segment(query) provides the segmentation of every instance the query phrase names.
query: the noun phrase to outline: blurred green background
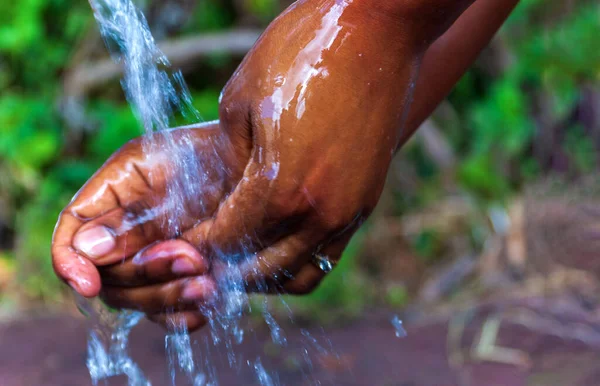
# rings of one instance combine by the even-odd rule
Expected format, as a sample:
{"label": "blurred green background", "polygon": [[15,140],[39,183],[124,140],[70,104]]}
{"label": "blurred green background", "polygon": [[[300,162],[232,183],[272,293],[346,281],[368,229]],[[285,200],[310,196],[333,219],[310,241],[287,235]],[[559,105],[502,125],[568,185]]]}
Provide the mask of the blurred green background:
{"label": "blurred green background", "polygon": [[[424,278],[431,268],[464,254],[481,250],[494,224],[490,225],[490,213],[503,209],[529,184],[555,173],[570,181],[595,171],[599,164],[597,151],[600,147],[600,50],[597,42],[600,29],[600,4],[595,0],[522,0],[508,23],[448,98],[396,159],[379,210],[351,244],[341,266],[318,291],[306,298],[291,300],[294,306],[307,311],[311,305],[336,305],[346,313],[358,313],[374,301],[396,308],[408,303],[414,295],[413,277]],[[0,1],[0,302],[5,311],[31,306],[59,306],[65,303],[66,288],[53,276],[50,254],[51,235],[59,212],[94,171],[127,140],[140,134],[140,127],[125,100],[116,74],[105,76],[101,63],[110,63],[87,2],[77,0],[24,0],[16,2]],[[188,1],[148,0],[141,4],[162,47],[173,47],[178,40],[214,37],[220,43],[194,56],[174,62],[182,68],[198,109],[205,120],[217,119],[218,93],[243,56],[240,48],[232,48],[230,31],[250,39],[291,2],[275,0],[208,0]],[[448,230],[424,219],[430,214],[454,216],[451,212],[465,203],[469,215],[461,214],[456,229]],[[385,292],[371,291],[369,283],[385,283]],[[325,307],[312,307],[311,317],[328,318],[332,315],[313,315]]]}

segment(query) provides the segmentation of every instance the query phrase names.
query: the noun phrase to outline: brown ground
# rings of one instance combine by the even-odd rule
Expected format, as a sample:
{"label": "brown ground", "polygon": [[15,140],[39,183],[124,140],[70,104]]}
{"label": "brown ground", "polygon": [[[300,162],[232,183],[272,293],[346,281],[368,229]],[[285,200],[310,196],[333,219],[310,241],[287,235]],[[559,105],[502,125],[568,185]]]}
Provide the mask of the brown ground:
{"label": "brown ground", "polygon": [[[417,325],[407,324],[408,338],[396,339],[387,311],[378,316],[372,316],[344,327],[329,329],[327,335],[336,354],[319,355],[314,348],[299,344],[300,327],[285,327],[289,345],[284,348],[273,348],[268,331],[259,330],[254,336],[248,335],[236,352],[249,360],[261,355],[263,365],[268,369],[277,369],[280,385],[302,385],[315,384],[314,379],[320,380],[322,385],[443,386],[463,385],[484,386],[577,386],[600,384],[600,353],[580,343],[534,332],[517,325],[506,324],[502,327],[497,345],[520,349],[529,354],[533,364],[530,368],[486,362],[477,363],[470,361],[452,370],[448,364],[446,345],[448,323],[443,320]],[[83,386],[91,384],[85,365],[87,328],[84,321],[69,317],[55,316],[0,325],[0,386]],[[170,379],[166,371],[163,330],[145,322],[134,330],[131,344],[133,356],[150,376],[154,385],[170,385]],[[217,371],[221,385],[258,385],[255,377],[243,360],[238,371],[232,370],[224,363],[219,364]],[[293,364],[303,347],[308,347],[314,362],[312,371],[305,365]],[[106,386],[126,384],[121,378],[100,384]],[[476,325],[470,325],[464,341],[477,330]],[[321,328],[308,328],[316,336],[322,336]]]}

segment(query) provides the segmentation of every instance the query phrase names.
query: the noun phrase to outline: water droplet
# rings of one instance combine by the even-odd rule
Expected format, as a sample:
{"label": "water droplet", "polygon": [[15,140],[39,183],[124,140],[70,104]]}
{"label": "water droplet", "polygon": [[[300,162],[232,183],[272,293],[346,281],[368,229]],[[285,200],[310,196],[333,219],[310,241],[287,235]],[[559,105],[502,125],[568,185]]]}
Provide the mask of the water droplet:
{"label": "water droplet", "polygon": [[399,315],[395,315],[391,320],[391,322],[395,330],[395,336],[399,338],[403,338],[407,336],[407,333],[403,326],[403,323],[398,316]]}

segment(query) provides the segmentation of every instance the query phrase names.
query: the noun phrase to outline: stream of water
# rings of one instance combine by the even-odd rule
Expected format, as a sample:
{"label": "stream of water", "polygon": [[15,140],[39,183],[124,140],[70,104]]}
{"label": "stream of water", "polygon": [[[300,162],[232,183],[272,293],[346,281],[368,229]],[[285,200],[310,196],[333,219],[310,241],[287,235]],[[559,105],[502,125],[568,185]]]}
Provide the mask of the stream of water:
{"label": "stream of water", "polygon": [[[158,152],[169,154],[171,174],[176,176],[169,183],[165,209],[169,212],[167,228],[174,236],[181,232],[179,219],[186,213],[186,199],[203,196],[197,189],[211,189],[211,180],[203,170],[218,170],[223,168],[214,161],[202,159],[196,153],[192,139],[184,134],[175,136],[169,128],[175,116],[181,115],[188,123],[197,123],[202,119],[192,104],[192,100],[180,72],[171,70],[168,60],[157,46],[141,11],[129,0],[89,0],[101,32],[113,59],[123,65],[124,73],[122,84],[125,94],[146,132],[144,147],[147,158]],[[250,332],[242,323],[242,317],[250,307],[237,259],[224,256],[219,263],[224,265],[215,279],[219,287],[220,298],[217,307],[201,309],[210,322],[196,340],[192,340],[185,327],[174,323],[165,338],[165,349],[172,385],[183,383],[198,386],[219,385],[219,375],[215,370],[215,361],[225,361],[234,372],[246,365],[255,375],[255,381],[264,386],[280,385],[276,369],[266,369],[260,357],[244,358],[235,350]],[[127,376],[129,386],[147,386],[151,384],[141,368],[128,354],[128,335],[143,317],[139,312],[111,312],[99,302],[77,298],[80,309],[91,318],[95,326],[89,337],[87,365],[94,385],[115,376]],[[321,384],[310,372],[314,355],[335,354],[326,338],[317,338],[302,330],[302,346],[299,353],[309,371],[303,375],[310,384]],[[266,297],[259,304],[266,325],[270,330],[273,344],[284,347],[288,344],[285,332],[269,310]],[[224,358],[216,358],[203,354],[210,345],[219,346]],[[405,334],[399,319],[395,318],[392,322],[398,336]]]}

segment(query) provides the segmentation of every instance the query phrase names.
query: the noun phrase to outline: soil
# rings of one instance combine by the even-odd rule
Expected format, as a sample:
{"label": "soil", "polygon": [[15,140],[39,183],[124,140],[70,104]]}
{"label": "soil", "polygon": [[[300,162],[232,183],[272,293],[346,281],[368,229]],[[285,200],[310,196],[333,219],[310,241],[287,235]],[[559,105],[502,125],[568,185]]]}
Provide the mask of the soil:
{"label": "soil", "polygon": [[[273,344],[268,329],[259,328],[252,334],[247,334],[242,344],[236,348],[237,364],[233,370],[227,363],[226,356],[213,347],[205,355],[217,358],[216,371],[220,385],[259,385],[254,369],[246,363],[247,358],[253,361],[260,356],[262,365],[272,374],[276,372],[272,382],[277,385],[316,385],[445,386],[579,386],[600,384],[600,351],[577,341],[566,340],[509,324],[502,325],[496,345],[520,350],[529,357],[530,362],[511,365],[476,360],[468,357],[460,366],[449,366],[447,344],[448,320],[439,320],[406,325],[408,337],[396,338],[388,312],[379,312],[342,327],[323,329],[319,327],[307,327],[308,331],[319,340],[322,349],[306,343],[306,337],[297,326],[285,326],[287,344],[284,348]],[[0,325],[0,386],[83,386],[92,384],[85,365],[88,327],[85,320],[66,316],[48,316],[43,318],[29,319]],[[145,321],[133,331],[130,345],[132,354],[155,385],[171,385],[171,379],[166,363],[164,344],[164,330]],[[468,344],[480,326],[471,325],[467,328],[462,351],[468,351]],[[98,383],[105,386],[125,385],[126,381],[120,377]],[[312,367],[302,360],[302,351],[309,350]],[[187,385],[185,377],[177,376],[177,385]],[[193,339],[202,341],[203,332],[192,335]]]}

